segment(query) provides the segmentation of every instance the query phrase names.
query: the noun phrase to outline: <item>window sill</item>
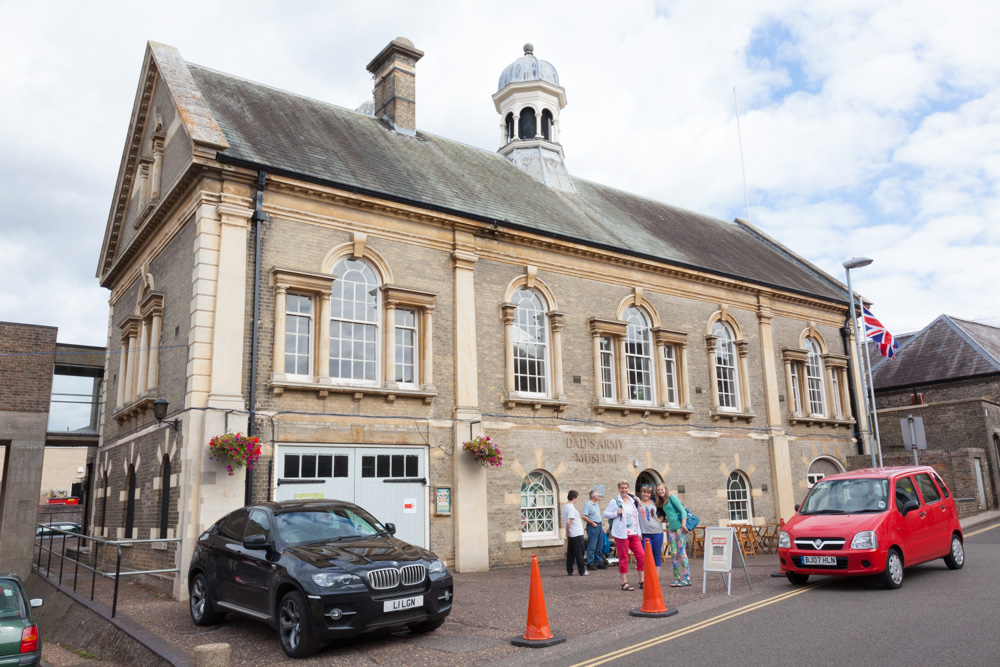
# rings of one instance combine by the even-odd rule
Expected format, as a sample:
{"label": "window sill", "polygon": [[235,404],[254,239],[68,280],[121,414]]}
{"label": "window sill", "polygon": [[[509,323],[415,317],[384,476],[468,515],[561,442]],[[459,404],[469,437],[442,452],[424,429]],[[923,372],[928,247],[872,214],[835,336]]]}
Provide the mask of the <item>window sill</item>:
{"label": "window sill", "polygon": [[713,421],[718,421],[723,419],[727,419],[733,422],[740,420],[750,422],[755,418],[755,414],[752,412],[745,412],[725,411],[715,408],[710,413]]}
{"label": "window sill", "polygon": [[125,406],[111,416],[120,424],[137,416],[152,408],[152,404],[154,400],[153,396],[147,395]]}
{"label": "window sill", "polygon": [[663,419],[673,416],[678,416],[688,420],[694,412],[692,408],[675,406],[658,406],[629,403],[622,404],[612,403],[604,403],[598,402],[593,405],[593,408],[597,414],[601,414],[606,411],[611,411],[620,412],[624,415],[628,415],[632,412],[641,413],[643,417],[647,417],[652,414],[659,414]]}
{"label": "window sill", "polygon": [[817,426],[828,426],[850,428],[854,427],[854,422],[850,420],[822,417],[811,416],[807,417],[803,416],[789,415],[789,423],[792,425],[803,424],[808,427]]}
{"label": "window sill", "polygon": [[316,392],[318,397],[324,398],[331,394],[351,394],[354,400],[359,400],[367,396],[383,396],[386,401],[391,403],[400,398],[421,399],[429,405],[438,394],[434,385],[428,385],[421,389],[410,389],[395,387],[356,386],[303,381],[273,380],[267,384],[273,395],[280,396],[286,391]]}
{"label": "window sill", "polygon": [[563,539],[559,537],[548,536],[530,537],[521,537],[521,549],[528,549],[542,547],[563,546],[565,543]]}
{"label": "window sill", "polygon": [[522,396],[509,391],[504,399],[504,403],[507,409],[511,409],[518,405],[526,405],[531,406],[533,410],[539,410],[544,407],[553,409],[559,412],[564,411],[569,403],[565,396],[561,396],[557,398],[549,398]]}

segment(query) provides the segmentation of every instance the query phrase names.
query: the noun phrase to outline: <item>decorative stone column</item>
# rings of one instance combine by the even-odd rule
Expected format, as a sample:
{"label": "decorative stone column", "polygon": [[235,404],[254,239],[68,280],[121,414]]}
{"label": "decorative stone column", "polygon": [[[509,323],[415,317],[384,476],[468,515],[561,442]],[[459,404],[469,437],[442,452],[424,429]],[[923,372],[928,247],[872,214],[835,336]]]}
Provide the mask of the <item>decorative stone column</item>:
{"label": "decorative stone column", "polygon": [[710,334],[705,337],[706,350],[708,359],[710,389],[710,393],[713,409],[718,409],[720,406],[717,375],[716,354],[717,343],[718,337]]}
{"label": "decorative stone column", "polygon": [[164,145],[164,137],[156,137],[153,141],[153,157],[152,172],[150,178],[150,200],[158,198],[161,190],[162,168]]}
{"label": "decorative stone column", "polygon": [[332,291],[327,290],[319,293],[317,297],[319,301],[317,311],[318,322],[315,328],[317,338],[315,367],[313,374],[320,383],[330,383],[330,328]]}
{"label": "decorative stone column", "polygon": [[561,398],[565,396],[563,378],[562,355],[562,345],[561,334],[563,327],[563,314],[558,312],[550,311],[548,317],[552,332],[552,356],[553,398]]}
{"label": "decorative stone column", "polygon": [[749,388],[750,384],[749,376],[748,353],[749,343],[744,340],[734,341],[738,353],[740,368],[740,377],[741,411],[747,413],[752,412],[752,402]]}
{"label": "decorative stone column", "polygon": [[158,387],[158,365],[159,349],[161,344],[162,314],[162,300],[154,306],[151,312],[150,335],[150,345],[148,367],[147,389],[154,389]]}
{"label": "decorative stone column", "polygon": [[148,359],[150,344],[150,322],[144,319],[140,324],[139,351],[139,358],[136,397],[142,396],[147,389],[148,371]]}
{"label": "decorative stone column", "polygon": [[426,390],[434,390],[433,359],[434,359],[433,348],[433,306],[428,306],[423,309],[423,324],[424,334],[422,338],[423,352],[421,371],[422,388]]}
{"label": "decorative stone column", "polygon": [[515,319],[516,305],[509,303],[505,303],[500,305],[501,315],[501,319],[504,326],[504,334],[505,384],[505,392],[512,392],[515,390],[514,357],[513,349],[514,341],[514,335],[513,324]]}
{"label": "decorative stone column", "polygon": [[287,288],[278,284],[275,289],[274,331],[272,357],[272,377],[276,380],[283,380],[285,376],[285,347],[286,325],[287,295]]}
{"label": "decorative stone column", "polygon": [[455,319],[455,380],[456,400],[453,451],[454,499],[453,514],[455,557],[455,571],[460,572],[488,571],[489,567],[488,497],[486,472],[474,458],[462,450],[462,441],[483,433],[482,418],[478,404],[478,381],[475,278],[475,267],[478,257],[471,250],[475,248],[475,241],[471,234],[458,232],[455,237],[456,248],[452,256],[454,277]]}
{"label": "decorative stone column", "polygon": [[395,374],[395,336],[396,314],[396,301],[386,300],[385,305],[385,315],[384,334],[383,338],[384,348],[383,357],[384,361],[383,368],[383,380],[384,386],[391,387],[396,387]]}

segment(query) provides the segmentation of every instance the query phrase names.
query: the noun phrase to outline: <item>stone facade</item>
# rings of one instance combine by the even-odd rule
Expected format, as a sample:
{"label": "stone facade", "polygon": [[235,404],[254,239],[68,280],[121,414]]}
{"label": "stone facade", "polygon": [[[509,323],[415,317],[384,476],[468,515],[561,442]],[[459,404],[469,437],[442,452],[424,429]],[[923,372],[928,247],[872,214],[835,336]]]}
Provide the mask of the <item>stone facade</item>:
{"label": "stone facade", "polygon": [[[477,218],[225,159],[227,141],[210,111],[177,113],[166,100],[194,108],[203,103],[183,62],[170,47],[149,47],[131,133],[144,139],[126,152],[118,190],[132,193],[148,160],[159,160],[164,188],[144,206],[112,206],[99,277],[112,294],[104,424],[90,524],[109,537],[147,538],[160,533],[163,458],[170,460],[169,535],[181,539],[164,550],[137,544],[127,556],[129,567],[179,567],[174,593],[185,596],[185,572],[196,535],[245,500],[314,496],[315,489],[282,485],[299,474],[288,462],[307,452],[343,457],[414,456],[423,468],[398,480],[421,486],[395,513],[415,499],[425,509],[393,521],[422,535],[423,542],[461,572],[560,556],[563,547],[557,519],[545,530],[526,532],[526,486],[533,478],[548,484],[555,511],[569,492],[603,485],[609,495],[620,478],[665,480],[708,523],[727,523],[734,509],[733,477],[741,479],[746,522],[786,519],[801,496],[811,464],[822,458],[840,466],[857,451],[855,407],[830,388],[835,369],[847,369],[841,332],[848,307],[836,298],[706,272],[524,230],[503,229]],[[334,267],[367,267],[376,282],[355,297],[373,308],[356,318],[359,327],[374,317],[374,376],[361,381],[338,380],[328,361],[345,354],[331,330],[339,286],[353,279]],[[531,393],[514,388],[515,323],[521,291],[544,299],[544,391]],[[627,316],[637,311],[647,318],[649,384],[638,400],[603,396],[600,337],[617,342],[614,376],[619,390],[628,389]],[[822,347],[826,402],[822,414],[804,415],[790,407],[786,350],[802,351],[806,336]],[[257,433],[263,448],[248,489],[244,470],[231,477],[206,455],[207,440],[228,430]],[[733,407],[719,404],[718,325],[732,331]],[[475,435],[489,435],[503,450],[503,467],[484,471],[461,447]],[[392,361],[411,349],[415,377],[401,380]],[[167,399],[171,412],[162,424],[152,417],[155,398]],[[667,401],[667,349],[673,354],[674,399]],[[437,490],[450,491],[451,505],[439,512],[434,502]],[[490,158],[498,178],[512,177],[503,158]],[[410,53],[404,67],[412,69],[420,54],[408,43],[394,47]],[[125,532],[132,476],[133,530]],[[143,355],[143,335],[158,356]],[[295,355],[309,363],[301,373]]]}

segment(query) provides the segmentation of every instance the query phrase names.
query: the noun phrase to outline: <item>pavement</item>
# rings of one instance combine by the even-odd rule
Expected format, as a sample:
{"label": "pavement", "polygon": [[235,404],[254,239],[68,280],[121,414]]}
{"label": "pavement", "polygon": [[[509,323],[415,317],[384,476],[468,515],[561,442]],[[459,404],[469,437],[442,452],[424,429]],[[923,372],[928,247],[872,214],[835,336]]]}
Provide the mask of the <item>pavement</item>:
{"label": "pavement", "polygon": [[[545,649],[516,648],[509,640],[525,634],[530,570],[529,565],[494,569],[485,573],[454,574],[456,596],[452,613],[441,628],[425,636],[404,631],[371,633],[327,647],[308,662],[320,665],[396,664],[441,666],[478,664],[531,665],[643,630],[677,627],[684,622],[685,614],[698,613],[756,593],[789,589],[791,585],[779,575],[777,554],[748,558],[747,564],[752,590],[748,585],[738,557],[734,557],[731,597],[717,573],[708,578],[706,594],[701,593],[703,559],[691,559],[692,587],[671,588],[672,570],[668,560],[660,570],[661,589],[666,605],[679,611],[677,615],[662,619],[634,618],[628,612],[641,606],[643,591],[622,592],[616,567],[592,571],[588,576],[566,575],[564,561],[540,563],[547,615],[553,633],[567,637],[567,643]],[[197,645],[222,642],[231,644],[232,665],[301,664],[287,658],[281,650],[276,632],[263,624],[229,614],[220,626],[203,628],[192,625],[186,602],[178,602],[144,585],[130,583],[122,584],[117,611],[190,655]],[[52,667],[100,667],[113,664],[73,647],[46,642],[43,634],[43,664]],[[963,531],[1000,518],[1000,511],[982,513],[962,521]],[[110,604],[110,588],[98,591],[97,600]],[[638,577],[630,571],[629,582],[636,586]]]}

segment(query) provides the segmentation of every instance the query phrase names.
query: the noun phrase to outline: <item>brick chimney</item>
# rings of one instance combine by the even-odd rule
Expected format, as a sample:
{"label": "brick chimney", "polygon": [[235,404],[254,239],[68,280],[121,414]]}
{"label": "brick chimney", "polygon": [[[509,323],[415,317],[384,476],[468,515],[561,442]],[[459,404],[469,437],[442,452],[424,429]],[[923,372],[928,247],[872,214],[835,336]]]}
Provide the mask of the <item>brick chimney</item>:
{"label": "brick chimney", "polygon": [[367,69],[374,76],[374,114],[376,118],[385,118],[398,132],[412,135],[416,134],[415,109],[415,65],[424,53],[416,48],[410,40],[399,36],[391,42],[367,65]]}

